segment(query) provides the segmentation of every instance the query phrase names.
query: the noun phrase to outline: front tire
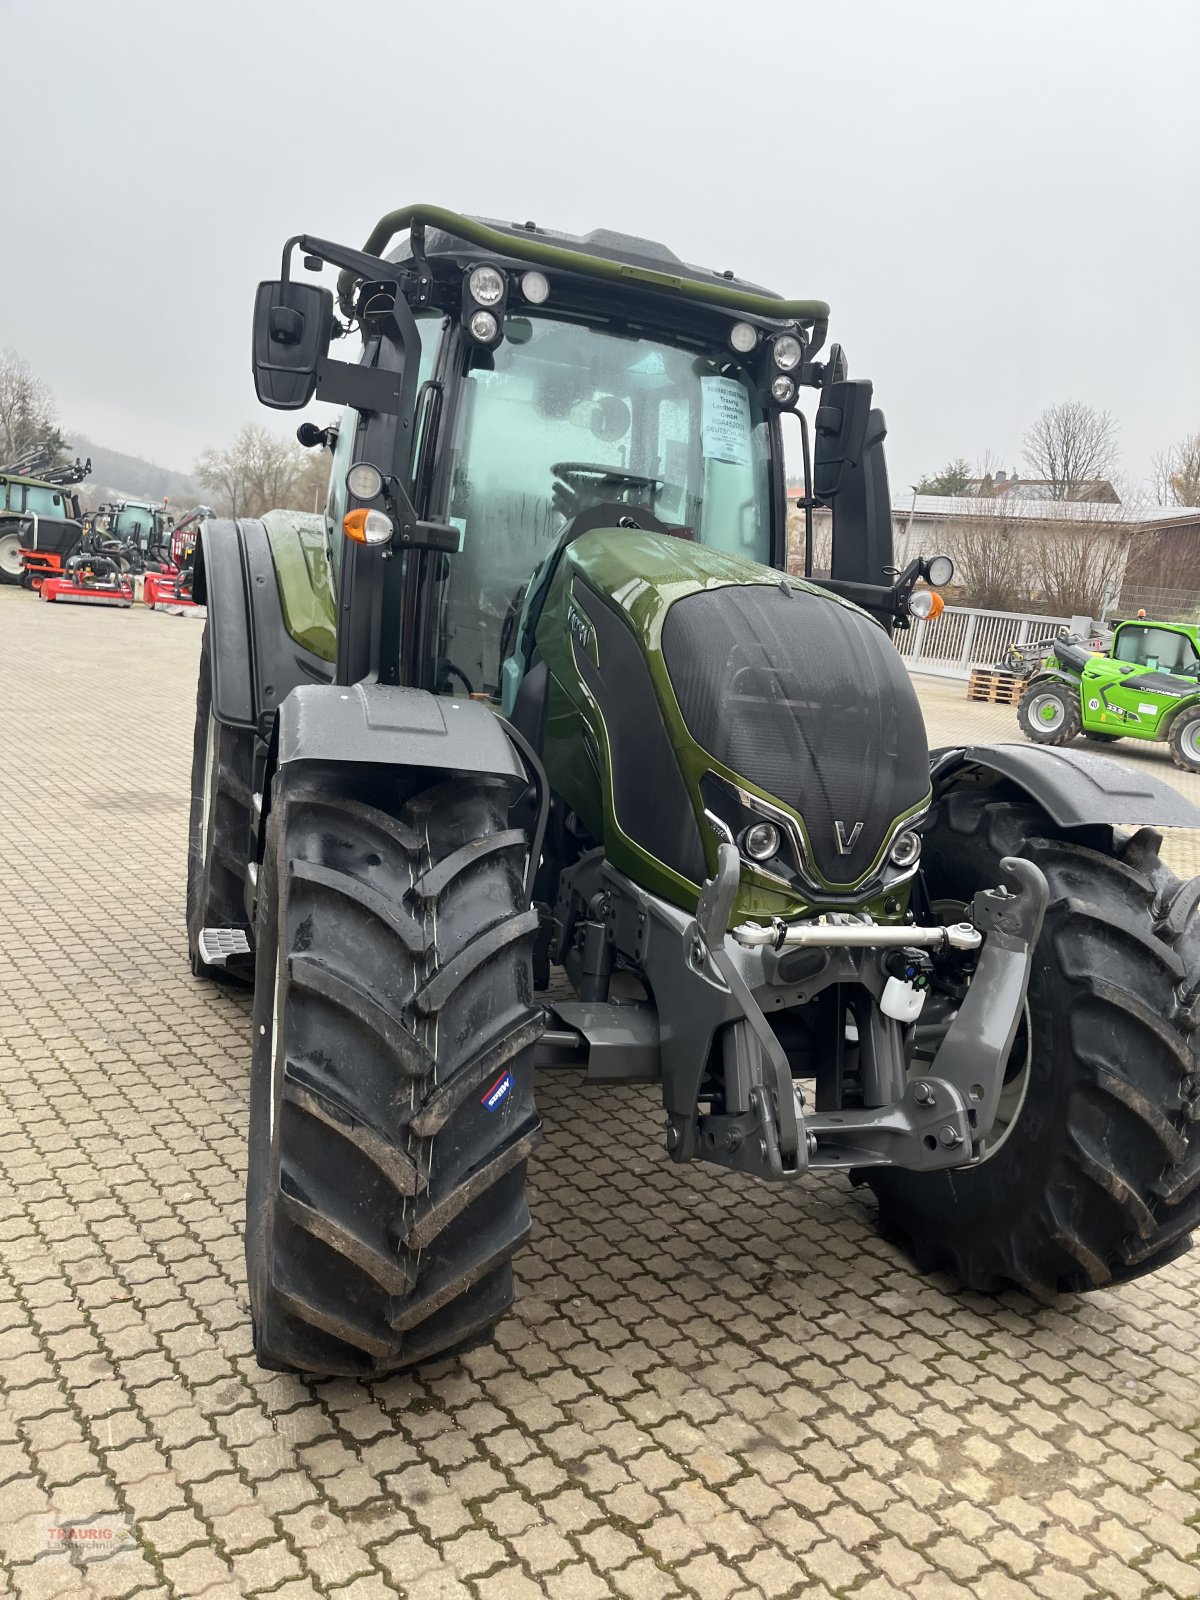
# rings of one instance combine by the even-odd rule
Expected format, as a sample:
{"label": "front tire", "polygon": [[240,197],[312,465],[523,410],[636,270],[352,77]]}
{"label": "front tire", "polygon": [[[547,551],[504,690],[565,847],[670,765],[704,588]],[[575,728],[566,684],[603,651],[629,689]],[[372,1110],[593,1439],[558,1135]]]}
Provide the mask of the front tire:
{"label": "front tire", "polygon": [[0,532],[0,583],[9,584],[19,584],[22,579],[22,570],[20,536],[16,530],[11,528]]}
{"label": "front tire", "polygon": [[960,790],[938,800],[927,839],[925,876],[931,900],[968,903],[977,889],[999,883],[1001,856],[1026,856],[1045,872],[1051,893],[1030,979],[1023,1067],[1027,1075],[1005,1136],[978,1166],[936,1174],[876,1169],[865,1174],[879,1201],[881,1229],[904,1245],[923,1269],[947,1268],[970,1288],[991,1292],[1013,1282],[1041,1299],[1129,1279],[1162,1266],[1189,1248],[1191,1229],[1200,1225],[1200,1070],[1194,1006],[1200,986],[1200,879],[1181,884],[1160,861],[1157,836],[1146,830],[1122,840],[1107,826],[1067,835],[1036,807],[1020,799]]}
{"label": "front tire", "polygon": [[1169,746],[1174,763],[1178,768],[1190,772],[1200,772],[1200,706],[1182,713],[1174,719],[1168,736]]}
{"label": "front tire", "polygon": [[524,1173],[540,1131],[533,1100],[533,1045],[543,1025],[531,988],[535,917],[524,898],[525,834],[506,827],[507,792],[496,780],[461,776],[405,798],[392,775],[317,766],[297,773],[284,768],[273,791],[259,901],[246,1248],[256,1354],[263,1367],[364,1377],[410,1367],[483,1341],[513,1302],[512,1257],[530,1232]]}
{"label": "front tire", "polygon": [[1066,745],[1080,733],[1082,720],[1077,692],[1062,684],[1044,681],[1029,686],[1018,704],[1018,723],[1027,737],[1035,743],[1055,746]]}
{"label": "front tire", "polygon": [[237,974],[236,969],[217,968],[205,963],[199,952],[199,937],[205,927],[242,928],[246,927],[245,888],[250,828],[254,733],[218,723],[213,712],[209,633],[207,622],[202,635],[192,767],[187,874],[187,922],[191,970],[195,976],[218,979]]}

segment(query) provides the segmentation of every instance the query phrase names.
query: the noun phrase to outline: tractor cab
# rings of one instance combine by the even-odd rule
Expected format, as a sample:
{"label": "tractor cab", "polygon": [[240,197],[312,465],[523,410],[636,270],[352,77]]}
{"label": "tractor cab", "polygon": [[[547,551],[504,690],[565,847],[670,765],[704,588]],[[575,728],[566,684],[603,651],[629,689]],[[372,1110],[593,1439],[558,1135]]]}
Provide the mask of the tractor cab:
{"label": "tractor cab", "polygon": [[[662,245],[601,230],[577,239],[528,225],[495,224],[419,207],[418,221],[387,219],[368,244],[382,252],[394,231],[408,235],[389,256],[367,256],[312,238],[299,239],[307,266],[340,265],[340,325],[325,290],[290,278],[259,287],[254,366],[261,399],[285,410],[321,397],[348,402],[337,431],[304,425],[300,436],[335,448],[325,520],[336,581],[379,616],[368,628],[338,630],[345,644],[338,671],[511,704],[516,676],[529,653],[523,613],[542,567],[583,524],[633,528],[786,572],[788,564],[783,428],[797,428],[811,489],[802,504],[833,506],[839,556],[828,586],[872,610],[886,625],[905,624],[916,568],[897,582],[891,561],[890,505],[882,456],[883,418],[871,408],[871,383],[850,380],[839,346],[820,362],[829,309],[820,301],[786,301],[731,274],[689,266]],[[329,339],[347,333],[363,340],[358,365],[329,358]],[[797,403],[805,388],[815,393],[815,440]]]}
{"label": "tractor cab", "polygon": [[174,524],[174,517],[163,505],[133,501],[121,501],[101,506],[92,518],[91,539],[106,547],[117,546],[121,558],[136,570],[148,561],[168,559],[171,534]]}
{"label": "tractor cab", "polygon": [[45,575],[61,571],[63,561],[77,545],[82,533],[82,514],[78,494],[74,488],[91,470],[91,461],[54,465],[55,450],[44,447],[32,450],[11,468],[0,469],[0,581],[37,586]]}
{"label": "tractor cab", "polygon": [[1200,668],[1200,658],[1196,646],[1196,629],[1184,626],[1138,619],[1120,624],[1115,631],[1111,651],[1112,660],[1129,665],[1141,667],[1150,672],[1185,673],[1195,674]]}

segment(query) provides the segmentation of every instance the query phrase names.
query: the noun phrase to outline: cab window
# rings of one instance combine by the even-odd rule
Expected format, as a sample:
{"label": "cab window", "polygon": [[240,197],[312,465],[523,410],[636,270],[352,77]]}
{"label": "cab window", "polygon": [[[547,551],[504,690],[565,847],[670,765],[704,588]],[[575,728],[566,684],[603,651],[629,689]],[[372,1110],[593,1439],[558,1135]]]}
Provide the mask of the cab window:
{"label": "cab window", "polygon": [[26,509],[41,516],[60,518],[63,517],[62,498],[60,493],[48,487],[30,486],[27,491]]}
{"label": "cab window", "polygon": [[1194,668],[1197,663],[1197,654],[1189,638],[1184,634],[1159,627],[1134,624],[1122,628],[1118,634],[1113,654],[1116,660],[1140,665],[1152,671],[1157,670],[1169,672],[1184,671]]}
{"label": "cab window", "polygon": [[439,605],[437,685],[491,697],[498,693],[504,647],[529,579],[571,518],[594,505],[613,503],[645,508],[698,543],[763,563],[770,561],[769,425],[757,390],[725,350],[701,351],[620,331],[591,328],[549,318],[512,317],[506,325],[506,338],[495,350],[473,359],[463,387],[449,462],[447,519],[462,534],[461,550],[451,558]]}

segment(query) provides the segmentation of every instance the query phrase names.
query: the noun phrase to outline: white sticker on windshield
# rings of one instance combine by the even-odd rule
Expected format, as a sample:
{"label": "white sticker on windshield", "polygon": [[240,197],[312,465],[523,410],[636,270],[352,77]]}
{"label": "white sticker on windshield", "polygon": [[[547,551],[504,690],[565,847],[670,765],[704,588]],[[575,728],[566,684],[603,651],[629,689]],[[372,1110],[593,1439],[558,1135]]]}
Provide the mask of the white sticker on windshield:
{"label": "white sticker on windshield", "polygon": [[739,380],[718,376],[701,377],[702,397],[702,449],[704,457],[744,466],[750,465],[751,420],[748,394]]}

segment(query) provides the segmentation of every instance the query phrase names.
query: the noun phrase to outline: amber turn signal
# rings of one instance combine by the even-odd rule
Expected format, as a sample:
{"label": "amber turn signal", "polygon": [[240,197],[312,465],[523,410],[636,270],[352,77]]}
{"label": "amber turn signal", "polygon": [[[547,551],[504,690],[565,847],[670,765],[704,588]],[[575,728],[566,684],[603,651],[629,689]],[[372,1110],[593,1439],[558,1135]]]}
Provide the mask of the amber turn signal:
{"label": "amber turn signal", "polygon": [[378,546],[385,544],[391,539],[393,532],[392,520],[382,511],[365,508],[358,508],[347,513],[343,519],[343,531],[348,538],[360,544]]}

